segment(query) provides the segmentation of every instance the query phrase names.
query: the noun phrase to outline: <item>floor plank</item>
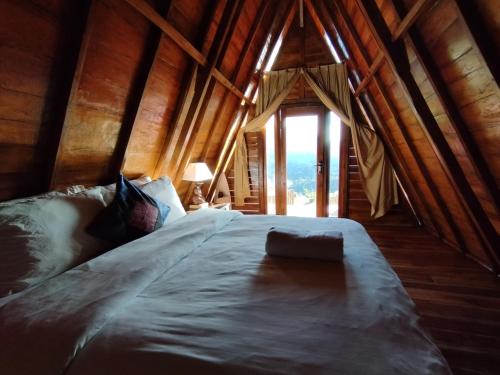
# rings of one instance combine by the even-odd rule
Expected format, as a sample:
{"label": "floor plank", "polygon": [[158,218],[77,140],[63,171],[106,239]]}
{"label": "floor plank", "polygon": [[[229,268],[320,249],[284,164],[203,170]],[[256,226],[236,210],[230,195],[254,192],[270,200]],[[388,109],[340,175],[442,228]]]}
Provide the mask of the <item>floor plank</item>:
{"label": "floor plank", "polygon": [[500,374],[500,280],[476,263],[429,234],[424,229],[412,227],[365,225],[368,231],[400,278],[415,303],[422,320],[422,324],[431,334],[447,360],[454,373],[460,375],[487,375]]}

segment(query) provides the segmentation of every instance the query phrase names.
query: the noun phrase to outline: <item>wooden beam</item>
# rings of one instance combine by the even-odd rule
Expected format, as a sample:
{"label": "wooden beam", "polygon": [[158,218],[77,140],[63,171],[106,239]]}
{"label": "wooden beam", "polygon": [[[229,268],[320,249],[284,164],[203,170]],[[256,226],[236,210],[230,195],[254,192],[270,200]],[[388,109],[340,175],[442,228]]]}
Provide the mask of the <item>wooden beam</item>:
{"label": "wooden beam", "polygon": [[[196,84],[198,77],[200,66],[197,62],[193,60],[190,65],[182,80],[183,84],[181,88],[179,97],[177,101],[174,117],[168,125],[168,130],[166,136],[163,141],[162,145],[155,167],[152,178],[157,178],[163,175],[173,176],[174,171],[171,162],[176,154],[177,150],[177,146],[182,138],[186,136],[184,126],[193,100],[195,96],[196,88]],[[201,27],[198,27],[199,31],[197,37],[197,45],[203,45],[206,41],[206,36],[210,28],[218,9],[217,7],[211,7],[212,15],[205,17]]]}
{"label": "wooden beam", "polygon": [[236,86],[232,84],[230,80],[225,77],[219,70],[213,68],[212,72],[213,76],[216,80],[222,84],[231,92],[241,99],[245,101],[248,105],[253,105],[250,98],[247,98]]}
{"label": "wooden beam", "polygon": [[[462,234],[448,208],[445,201],[434,182],[430,177],[430,173],[411,140],[411,138],[396,108],[390,99],[387,91],[378,77],[374,74],[374,82],[385,104],[399,128],[413,158],[420,172],[429,185],[429,188],[434,199],[444,217],[447,221],[458,245],[462,251],[465,251]],[[354,26],[347,12],[341,3],[334,2],[337,11],[343,19],[349,32],[359,51],[365,65],[369,66],[369,56],[362,43],[361,39]],[[416,186],[415,191],[427,214],[428,219],[436,230],[439,237],[445,240],[442,230],[436,220],[428,203],[421,190]],[[399,157],[402,165],[407,164],[390,132],[387,133],[391,135],[393,147],[399,153]],[[408,186],[411,188],[414,184],[408,174]],[[333,15],[337,15],[330,7],[328,14]],[[401,170],[406,172],[409,168],[404,166]],[[376,109],[376,104],[371,106]]]}
{"label": "wooden beam", "polygon": [[417,20],[429,7],[432,3],[437,0],[418,0],[412,7],[408,12],[402,19],[392,37],[392,41],[397,41],[404,34],[408,31]]}
{"label": "wooden beam", "polygon": [[[168,36],[184,51],[190,56],[199,64],[202,66],[206,66],[208,62],[207,58],[195,47],[166,20],[159,14],[144,0],[125,0],[133,7],[150,21],[164,32]],[[242,99],[246,100],[243,94],[225,77],[223,73],[216,68],[210,69],[210,72],[218,81]]]}
{"label": "wooden beam", "polygon": [[244,4],[244,0],[236,0],[225,5],[224,11],[215,36],[213,40],[208,59],[209,62],[202,74],[199,84],[199,96],[195,91],[195,98],[192,102],[185,126],[187,128],[186,137],[182,140],[177,157],[174,161],[175,178],[173,175],[174,184],[178,185],[182,177],[183,173],[189,162],[199,129],[215,85],[215,83],[212,79],[212,73],[216,66],[220,65],[224,56],[237,23],[238,17]]}
{"label": "wooden beam", "polygon": [[[451,125],[467,157],[479,178],[482,182],[489,196],[490,200],[494,203],[497,213],[500,212],[500,192],[496,184],[495,179],[491,172],[470,131],[451,95],[437,65],[427,49],[419,32],[416,28],[408,30],[407,39],[426,75]],[[400,0],[393,0],[396,10],[401,18],[405,13],[405,8],[404,3]]]}
{"label": "wooden beam", "polygon": [[[269,1],[262,1],[257,11],[256,17],[253,22],[247,37],[239,55],[238,60],[229,79],[236,82],[243,63],[246,61],[248,53],[252,47],[262,22],[269,6],[273,2]],[[208,155],[211,144],[212,144],[210,136],[205,142],[201,157],[201,161],[207,162]],[[216,112],[220,114],[226,102],[229,92],[227,90],[219,104]],[[213,132],[220,121],[220,117],[213,120],[209,131],[209,135]],[[249,101],[244,101],[249,105],[253,105],[250,98]],[[231,123],[226,126],[226,130],[229,130]],[[245,82],[244,88],[245,87],[251,82]],[[239,105],[236,110],[236,113],[239,109]],[[226,137],[221,140],[225,141]]]}
{"label": "wooden beam", "polygon": [[466,28],[465,28],[473,47],[484,68],[487,69],[497,84],[497,95],[499,91],[498,87],[500,84],[500,61],[499,48],[496,44],[493,37],[488,35],[489,34],[481,21],[482,18],[477,8],[479,5],[478,3],[470,0],[452,0],[458,12],[459,19],[465,24]]}
{"label": "wooden beam", "polygon": [[359,96],[361,92],[365,90],[365,89],[371,81],[373,77],[378,71],[384,61],[383,55],[382,53],[378,53],[375,59],[371,65],[370,66],[367,73],[363,79],[357,87],[355,92],[355,96]]}
{"label": "wooden beam", "polygon": [[[423,13],[429,8],[430,4],[437,0],[418,0],[417,2],[404,17],[401,17],[402,19],[395,32],[392,37],[392,41],[396,41],[400,39],[413,25]],[[365,89],[371,80],[382,64],[384,59],[384,55],[380,50],[373,62],[370,66],[367,74],[360,84],[356,89],[355,96],[359,96],[361,92]]]}
{"label": "wooden beam", "polygon": [[[211,200],[215,189],[215,183],[219,178],[221,173],[225,172],[225,169],[229,163],[233,153],[237,134],[240,129],[244,124],[243,122],[249,111],[249,107],[247,106],[240,109],[242,115],[230,140],[227,140],[227,145],[223,145],[219,151],[219,159],[217,163],[217,168],[214,174],[214,178],[209,188],[208,195]],[[292,0],[289,4],[282,22],[278,26],[278,22],[280,22],[278,13],[277,12],[271,25],[269,33],[272,33],[273,28],[277,28],[276,32],[271,37],[269,44],[269,46],[262,63],[260,66],[262,70],[265,68],[268,63],[273,50],[280,36],[284,39],[292,21],[297,9],[296,1]],[[257,71],[258,59],[257,57],[254,66],[253,73],[250,74],[247,87],[254,76],[257,80],[260,75],[260,71]],[[253,98],[258,87],[258,81],[255,85],[250,98]],[[234,119],[227,125],[230,126],[233,124]],[[229,137],[229,128],[225,131]],[[227,152],[223,152],[224,148]]]}
{"label": "wooden beam", "polygon": [[161,29],[165,34],[171,38],[174,43],[175,43],[183,50],[202,66],[207,65],[207,58],[200,52],[164,18],[157,12],[144,0],[125,0],[133,7],[151,22]]}
{"label": "wooden beam", "polygon": [[[171,121],[167,135],[164,141],[158,157],[152,177],[156,179],[164,173],[166,166],[170,166],[170,161],[173,160],[177,145],[183,135],[183,126],[186,121],[190,107],[195,95],[195,90],[198,68],[197,62],[196,64],[194,61],[187,74],[188,77],[184,84],[184,86],[181,90],[181,97],[179,98],[175,116],[175,119]],[[167,176],[171,176],[171,167],[166,172]]]}
{"label": "wooden beam", "polygon": [[[132,82],[131,94],[128,99],[116,146],[111,161],[109,170],[110,176],[114,176],[123,170],[129,151],[129,147],[131,136],[139,121],[140,114],[142,113],[144,107],[146,90],[152,79],[152,74],[158,62],[163,36],[162,31],[156,28],[152,28],[142,57],[140,66]],[[167,16],[172,1],[162,3],[164,9],[160,10]]]}
{"label": "wooden beam", "polygon": [[481,240],[484,241],[484,250],[496,272],[500,264],[500,252],[499,237],[475,194],[472,190],[463,172],[459,163],[441,131],[411,72],[407,54],[403,44],[399,42],[392,43],[390,32],[374,0],[356,0],[359,7],[377,42],[384,54],[402,89],[404,95],[408,101],[425,134],[466,211],[472,220]]}
{"label": "wooden beam", "polygon": [[59,106],[61,113],[56,122],[56,127],[53,133],[49,153],[47,173],[47,190],[53,190],[57,184],[58,171],[60,167],[60,160],[62,156],[63,148],[63,142],[66,131],[70,113],[74,104],[76,93],[80,83],[82,71],[85,63],[89,42],[94,25],[96,9],[95,0],[89,0],[82,3],[82,18],[76,22],[77,26],[75,32],[77,34],[74,45],[75,49],[70,48],[67,62],[68,72],[67,72],[69,84],[64,85],[64,92],[61,92],[61,101]]}

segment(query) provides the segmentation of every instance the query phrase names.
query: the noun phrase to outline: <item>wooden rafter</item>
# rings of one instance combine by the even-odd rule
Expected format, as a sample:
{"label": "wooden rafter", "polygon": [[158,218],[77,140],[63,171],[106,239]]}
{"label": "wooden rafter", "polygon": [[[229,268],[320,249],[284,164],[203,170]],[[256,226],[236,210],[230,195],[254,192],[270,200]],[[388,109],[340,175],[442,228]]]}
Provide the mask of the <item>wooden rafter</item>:
{"label": "wooden rafter", "polygon": [[[397,28],[392,36],[392,41],[396,41],[406,34],[407,32],[424,12],[426,11],[435,0],[418,0],[412,7],[408,13],[403,17]],[[384,59],[384,55],[380,50],[370,66],[367,74],[356,90],[355,95],[358,96],[364,90],[382,65]]]}
{"label": "wooden rafter", "polygon": [[411,72],[407,54],[403,44],[399,41],[393,44],[390,32],[374,0],[356,0],[357,3],[379,46],[382,50],[392,70],[396,76],[401,88],[413,111],[452,185],[457,193],[463,206],[470,217],[480,238],[483,242],[485,251],[496,271],[498,269],[500,253],[499,238],[487,215],[469,184],[465,175],[459,163],[441,131]]}
{"label": "wooden rafter", "polygon": [[413,25],[422,14],[428,9],[431,4],[437,0],[418,0],[411,8],[408,12],[402,19],[395,31],[392,37],[392,42],[399,40],[401,36],[405,34]]}
{"label": "wooden rafter", "polygon": [[[132,94],[129,99],[126,108],[117,142],[110,165],[110,175],[113,176],[120,172],[123,168],[129,152],[129,147],[131,136],[139,121],[139,117],[144,107],[146,90],[152,79],[152,73],[158,61],[163,37],[162,33],[159,29],[153,28],[147,44],[144,51],[140,67],[134,79],[134,83],[132,89]],[[171,0],[162,5],[165,7],[161,10],[167,17],[171,4]]]}
{"label": "wooden rafter", "polygon": [[73,56],[69,56],[67,63],[67,67],[73,67],[68,72],[72,77],[67,79],[72,83],[67,85],[67,91],[60,93],[61,99],[61,114],[59,123],[52,136],[53,145],[49,149],[49,161],[47,183],[48,190],[53,190],[57,184],[58,171],[63,150],[63,142],[69,119],[69,115],[74,105],[76,93],[80,83],[81,77],[94,24],[95,19],[96,7],[95,0],[89,0],[84,3],[83,14],[81,21],[81,26],[77,38],[79,42],[74,44],[80,47],[69,53]]}
{"label": "wooden rafter", "polygon": [[[253,45],[261,24],[268,8],[272,1],[262,1],[257,11],[255,19],[250,29],[249,33],[241,50],[236,64],[230,78],[231,81],[237,81],[240,70],[247,57],[248,53]],[[201,161],[207,162],[208,155],[212,142],[209,136],[204,145],[201,156]],[[219,114],[225,104],[228,96],[228,91],[225,91],[221,101],[220,101],[216,112]],[[209,130],[210,135],[215,129],[219,119],[214,119]],[[231,126],[230,122],[226,128],[228,131]],[[248,86],[249,82],[246,82],[244,87]],[[226,136],[221,139],[225,140]]]}
{"label": "wooden rafter", "polygon": [[[374,81],[376,86],[385,104],[399,128],[412,156],[415,161],[420,172],[429,185],[430,190],[441,212],[447,221],[453,233],[457,243],[464,252],[465,248],[463,247],[464,241],[461,232],[451,214],[443,197],[430,177],[430,173],[411,140],[411,138],[396,108],[390,99],[386,89],[379,78],[375,74]],[[365,65],[369,66],[369,57],[355,28],[346,10],[341,3],[334,2],[337,11],[343,19],[348,31],[356,45],[356,47],[360,52],[362,58]],[[418,196],[428,214],[429,219],[437,231],[439,236],[444,239],[442,230],[435,220],[434,216],[421,190],[415,187]],[[400,159],[402,164],[407,164],[405,158],[401,155]],[[394,150],[400,150],[393,139]],[[336,13],[330,9],[329,14],[333,15]],[[414,185],[409,178],[409,187]],[[407,166],[404,170],[408,170]]]}
{"label": "wooden rafter", "polygon": [[[181,34],[166,20],[158,13],[144,0],[125,0],[133,7],[151,22],[158,27],[178,45],[183,50],[199,64],[205,67],[208,63],[208,59]],[[213,74],[215,79],[216,79],[239,97],[244,100],[248,101],[248,98],[245,98],[244,94],[240,91],[217,69],[212,69],[209,74]]]}
{"label": "wooden rafter", "polygon": [[355,96],[359,96],[366,88],[368,85],[372,80],[374,76],[382,65],[384,61],[383,54],[379,53],[376,57],[372,64],[370,65],[367,73],[363,79],[357,87],[355,92]]}
{"label": "wooden rafter", "polygon": [[[217,168],[215,172],[213,181],[209,188],[208,196],[212,199],[212,195],[215,189],[215,183],[228,165],[233,153],[236,141],[236,137],[238,132],[244,124],[244,120],[248,113],[250,107],[246,106],[240,109],[241,113],[239,121],[234,132],[230,140],[227,141],[226,153],[221,152],[223,148],[219,149],[219,159],[217,162]],[[284,18],[274,34],[271,38],[268,49],[261,65],[261,68],[264,69],[268,63],[274,48],[280,37],[284,39],[285,38],[297,9],[297,2],[292,0],[289,5]],[[261,72],[256,71],[258,62],[258,58],[254,65],[254,71],[253,75],[257,80]],[[271,32],[279,21],[277,13],[270,28]],[[250,96],[252,98],[256,92],[258,84],[256,83]],[[252,78],[250,78],[247,84],[249,84]],[[230,127],[234,120],[229,123]]]}
{"label": "wooden rafter", "polygon": [[[413,28],[408,31],[407,39],[426,75],[435,93],[449,120],[451,125],[457,136],[457,139],[461,144],[477,175],[482,181],[490,197],[491,201],[495,204],[497,212],[500,212],[500,192],[497,187],[495,180],[489,169],[487,164],[465,122],[447,87],[446,83],[439,72],[439,69],[426,47],[417,29]],[[401,18],[405,13],[405,8],[402,0],[393,0],[396,10]]]}
{"label": "wooden rafter", "polygon": [[187,129],[186,137],[181,142],[181,148],[179,149],[178,156],[174,162],[174,166],[176,173],[173,177],[175,185],[179,184],[185,169],[190,159],[203,118],[215,85],[211,74],[217,66],[221,64],[224,55],[229,45],[230,40],[236,26],[238,18],[244,3],[244,0],[237,0],[226,4],[223,15],[218,28],[211,47],[208,60],[209,62],[205,68],[206,72],[202,74],[200,81],[200,94],[195,93],[195,100],[192,101],[185,126]]}
{"label": "wooden rafter", "polygon": [[[179,153],[185,145],[190,130],[189,126],[191,123],[199,102],[201,96],[207,94],[202,91],[208,89],[207,85],[199,86],[202,79],[206,83],[210,77],[209,72],[206,68],[203,72],[198,71],[202,68],[194,61],[189,72],[189,78],[181,91],[182,95],[178,103],[175,119],[171,122],[170,129],[164,142],[157,161],[153,175],[154,179],[158,177],[164,172],[171,177],[175,177],[176,167],[176,162],[179,158]],[[208,30],[215,14],[215,8],[213,8],[214,15],[207,20],[205,30]],[[211,48],[211,52],[215,51],[213,42]],[[199,76],[204,73],[204,78]],[[204,39],[205,32],[202,33]]]}
{"label": "wooden rafter", "polygon": [[157,12],[144,0],[125,0],[133,7],[151,22],[161,29],[164,33],[170,37],[174,43],[175,43],[190,56],[201,65],[203,66],[207,64],[207,58],[199,51],[163,17]]}
{"label": "wooden rafter", "polygon": [[[165,166],[169,166],[176,150],[176,146],[183,135],[183,124],[185,123],[189,109],[194,98],[197,74],[198,65],[194,62],[187,74],[189,78],[185,82],[184,86],[181,90],[181,96],[179,99],[174,120],[172,120],[166,137],[162,145],[157,162],[156,162],[153,174],[153,178],[157,178],[164,172]],[[167,176],[171,174],[170,170],[167,170]]]}

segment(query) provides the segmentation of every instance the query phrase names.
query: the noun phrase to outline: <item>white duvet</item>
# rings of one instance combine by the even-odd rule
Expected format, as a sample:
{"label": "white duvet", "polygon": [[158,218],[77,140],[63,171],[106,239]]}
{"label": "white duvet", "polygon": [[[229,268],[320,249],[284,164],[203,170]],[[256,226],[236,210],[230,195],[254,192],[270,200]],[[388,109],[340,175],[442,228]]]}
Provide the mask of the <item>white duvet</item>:
{"label": "white duvet", "polygon": [[[173,223],[148,236],[123,246],[21,293],[0,300],[0,374],[389,374],[449,374],[450,370],[436,346],[420,327],[412,303],[397,277],[362,227],[351,220],[294,218],[269,216],[243,216],[234,212],[215,210],[201,210]],[[345,257],[342,263],[270,258],[265,255],[264,247],[267,230],[275,225],[318,230],[338,230],[343,232]]]}

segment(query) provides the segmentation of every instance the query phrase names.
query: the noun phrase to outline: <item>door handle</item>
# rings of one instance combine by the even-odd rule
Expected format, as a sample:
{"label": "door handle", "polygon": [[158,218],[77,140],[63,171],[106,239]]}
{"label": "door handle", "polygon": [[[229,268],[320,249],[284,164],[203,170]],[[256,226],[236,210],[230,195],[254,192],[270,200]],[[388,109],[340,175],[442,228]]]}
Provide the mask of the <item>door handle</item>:
{"label": "door handle", "polygon": [[319,161],[315,166],[317,167],[317,174],[319,175],[323,174],[324,164],[324,162],[323,161]]}

